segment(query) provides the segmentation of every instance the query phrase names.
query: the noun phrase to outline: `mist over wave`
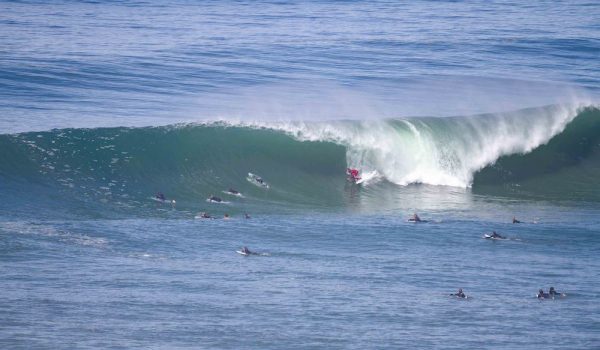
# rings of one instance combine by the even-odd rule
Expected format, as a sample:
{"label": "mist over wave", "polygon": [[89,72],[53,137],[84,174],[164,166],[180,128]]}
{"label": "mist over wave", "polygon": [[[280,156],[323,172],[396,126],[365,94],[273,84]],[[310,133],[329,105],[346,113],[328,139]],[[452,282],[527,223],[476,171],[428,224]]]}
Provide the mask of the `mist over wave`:
{"label": "mist over wave", "polygon": [[559,104],[589,104],[594,99],[592,91],[563,82],[538,81],[475,76],[445,75],[427,76],[381,81],[362,81],[358,84],[342,84],[320,79],[300,80],[291,80],[284,83],[265,84],[204,94],[196,99],[197,110],[191,112],[188,119],[235,121],[311,121],[393,119],[418,116],[432,116],[437,117],[473,115],[491,113],[509,112],[526,108]]}
{"label": "mist over wave", "polygon": [[[597,7],[575,1],[549,6],[543,3],[522,4],[455,2],[425,3],[355,2],[263,3],[256,7],[243,3],[172,3],[162,6],[122,1],[81,3],[57,2],[50,4],[19,2],[0,3],[0,11],[10,20],[0,21],[0,36],[5,49],[0,57],[0,133],[39,131],[55,128],[160,126],[183,122],[215,120],[297,120],[301,121],[391,119],[412,116],[442,116],[505,112],[526,108],[571,102],[571,95],[588,94],[598,96],[599,71],[597,65],[598,40]],[[495,13],[515,13],[510,22],[500,21]],[[430,23],[436,17],[435,26],[414,26],[415,22]]]}

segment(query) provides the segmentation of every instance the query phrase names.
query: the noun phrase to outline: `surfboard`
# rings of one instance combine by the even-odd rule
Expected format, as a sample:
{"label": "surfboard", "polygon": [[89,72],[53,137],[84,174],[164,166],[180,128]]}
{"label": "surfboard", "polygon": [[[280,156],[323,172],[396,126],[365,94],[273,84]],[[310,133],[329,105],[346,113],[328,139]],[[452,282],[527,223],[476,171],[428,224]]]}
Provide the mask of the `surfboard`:
{"label": "surfboard", "polygon": [[379,177],[378,171],[374,170],[373,171],[362,174],[360,178],[359,179],[354,181],[357,184],[366,184],[372,181],[373,180],[377,180]]}
{"label": "surfboard", "polygon": [[255,252],[245,253],[244,252],[240,250],[236,250],[236,254],[237,253],[241,255],[248,256],[252,255],[259,256],[270,256],[270,254],[268,253],[259,253]]}
{"label": "surfboard", "polygon": [[229,204],[230,202],[222,200],[220,201],[213,200],[209,198],[205,200],[210,203],[223,204]]}
{"label": "surfboard", "polygon": [[237,197],[244,198],[243,194],[239,192],[238,193],[234,193],[227,191],[222,191],[222,193]]}
{"label": "surfboard", "polygon": [[175,200],[169,199],[164,199],[164,200],[159,198],[153,197],[151,197],[151,199],[157,202],[169,204],[175,204],[176,202]]}
{"label": "surfboard", "polygon": [[561,293],[554,296],[551,295],[545,292],[543,297],[539,297],[537,293],[534,297],[541,300],[542,299],[550,299],[554,300],[557,298],[563,298],[567,297],[567,294],[565,293]]}
{"label": "surfboard", "polygon": [[466,297],[461,297],[455,294],[450,294],[451,297],[454,297],[458,299],[466,299],[464,300],[471,298],[467,295],[464,296]]}
{"label": "surfboard", "polygon": [[504,237],[493,237],[492,235],[488,234],[484,234],[484,238],[486,239],[501,240],[505,240],[508,238]]}

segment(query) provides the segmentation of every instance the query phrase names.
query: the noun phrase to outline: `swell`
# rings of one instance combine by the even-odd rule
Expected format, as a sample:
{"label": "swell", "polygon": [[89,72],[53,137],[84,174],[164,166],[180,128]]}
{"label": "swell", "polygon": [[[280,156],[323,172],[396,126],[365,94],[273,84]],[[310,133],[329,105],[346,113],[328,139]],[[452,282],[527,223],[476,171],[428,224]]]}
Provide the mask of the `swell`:
{"label": "swell", "polygon": [[[205,199],[212,194],[232,200],[220,192],[232,187],[242,192],[246,198],[232,204],[231,211],[244,211],[248,202],[265,206],[281,202],[311,205],[339,205],[339,199],[336,195],[337,184],[345,182],[335,174],[344,174],[344,147],[330,143],[296,141],[280,132],[214,124],[205,126],[197,125],[139,128],[68,129],[0,136],[1,155],[0,174],[4,193],[12,197],[0,205],[10,210],[25,204],[37,203],[42,206],[64,208],[68,211],[81,212],[88,216],[105,211],[134,210],[157,206],[151,199],[157,191],[163,192],[167,197],[176,199],[178,208],[202,209],[207,206]],[[248,172],[258,173],[275,186],[267,192],[245,180]],[[325,199],[320,193],[329,193]]]}
{"label": "swell", "polygon": [[[280,210],[285,205],[299,205],[311,208],[350,206],[356,196],[386,198],[390,191],[401,191],[402,186],[415,183],[470,188],[476,193],[492,193],[545,196],[551,194],[553,198],[599,200],[597,179],[600,174],[600,110],[592,106],[581,108],[557,106],[543,108],[523,110],[507,114],[449,118],[413,118],[392,120],[301,123],[210,124],[139,128],[62,129],[0,136],[0,186],[5,200],[0,202],[3,210],[29,212],[47,208],[64,213],[89,216],[100,215],[109,208],[111,213],[144,210],[157,205],[150,199],[158,190],[177,200],[178,209],[200,210],[208,206],[205,200],[212,193],[232,202],[226,209],[232,211]],[[358,193],[345,182],[344,173],[346,166],[355,166],[364,171],[376,170],[383,181],[362,187]],[[262,189],[244,180],[248,172],[260,174],[272,185],[270,190]],[[242,192],[246,197],[238,201],[220,192],[232,187]]]}

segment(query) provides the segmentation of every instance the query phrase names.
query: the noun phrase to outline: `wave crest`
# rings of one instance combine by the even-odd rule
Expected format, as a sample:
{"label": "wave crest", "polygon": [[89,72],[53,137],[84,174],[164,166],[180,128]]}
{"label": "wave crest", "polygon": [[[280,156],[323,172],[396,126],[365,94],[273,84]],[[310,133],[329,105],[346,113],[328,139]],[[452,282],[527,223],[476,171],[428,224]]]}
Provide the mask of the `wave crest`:
{"label": "wave crest", "polygon": [[391,182],[400,185],[415,183],[461,187],[470,187],[477,172],[503,156],[513,154],[525,154],[546,143],[553,137],[563,131],[582,109],[583,105],[556,105],[542,108],[528,109],[510,113],[490,114],[466,117],[434,118],[414,118],[383,120],[355,121],[268,123],[256,123],[251,125],[281,130],[302,141],[322,141],[331,142],[345,146],[347,150],[346,158],[348,165],[367,171],[375,170]]}
{"label": "wave crest", "polygon": [[[268,123],[218,123],[141,128],[67,129],[0,136],[0,187],[5,195],[4,206],[14,211],[16,206],[27,212],[35,212],[37,204],[68,212],[86,211],[94,215],[107,205],[114,204],[120,209],[154,206],[147,198],[160,191],[177,200],[177,208],[189,206],[199,210],[209,195],[234,187],[244,194],[244,199],[231,205],[246,211],[246,205],[264,206],[295,203],[311,206],[345,206],[353,201],[354,192],[345,185],[345,167],[358,167],[364,172],[376,171],[383,181],[372,181],[362,186],[362,196],[371,197],[380,206],[387,193],[398,192],[395,186],[415,183],[470,188],[477,192],[489,187],[508,188],[515,184],[523,195],[527,182],[532,192],[544,194],[555,188],[559,198],[576,193],[580,199],[598,198],[597,179],[600,174],[600,110],[594,106],[550,106],[511,113],[447,118],[414,118],[360,121]],[[245,181],[248,172],[258,173],[272,185],[268,192]]]}

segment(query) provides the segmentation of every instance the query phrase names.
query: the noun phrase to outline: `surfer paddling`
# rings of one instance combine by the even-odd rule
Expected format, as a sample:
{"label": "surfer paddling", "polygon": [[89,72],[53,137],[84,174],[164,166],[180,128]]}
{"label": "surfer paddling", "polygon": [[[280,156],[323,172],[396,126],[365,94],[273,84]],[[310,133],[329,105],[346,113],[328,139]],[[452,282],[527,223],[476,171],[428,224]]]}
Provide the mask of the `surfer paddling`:
{"label": "surfer paddling", "polygon": [[172,199],[170,200],[168,200],[162,192],[157,192],[153,198],[153,200],[154,200],[161,203],[167,203],[171,204],[174,209],[175,207],[176,201]]}
{"label": "surfer paddling", "polygon": [[252,183],[260,187],[262,187],[266,189],[269,189],[270,186],[269,185],[263,178],[257,175],[252,173],[248,173],[248,175],[247,180]]}
{"label": "surfer paddling", "polygon": [[457,293],[454,293],[450,294],[450,296],[454,296],[458,298],[462,298],[466,299],[467,297],[465,293],[463,292],[462,288],[459,288]]}
{"label": "surfer paddling", "polygon": [[237,250],[236,251],[237,253],[241,255],[248,256],[252,255],[259,256],[269,256],[269,253],[263,252],[259,252],[251,251],[245,246],[241,248],[243,249]]}
{"label": "surfer paddling", "polygon": [[194,217],[197,219],[214,219],[209,213],[205,212],[200,212]]}
{"label": "surfer paddling", "polygon": [[239,254],[247,256],[252,255],[265,255],[263,254],[251,251],[245,246],[240,250],[236,251]]}
{"label": "surfer paddling", "polygon": [[486,238],[491,239],[505,239],[507,238],[497,233],[495,232],[497,231],[492,231],[492,233],[487,233],[483,236]]}
{"label": "surfer paddling", "polygon": [[410,218],[409,216],[408,222],[412,222],[417,223],[426,222],[426,220],[422,220],[415,212]]}
{"label": "surfer paddling", "polygon": [[537,295],[535,296],[539,299],[554,299],[557,297],[564,297],[567,295],[564,293],[560,293],[556,291],[554,287],[550,287],[549,292],[545,293],[543,289],[539,290]]}
{"label": "surfer paddling", "polygon": [[224,201],[219,197],[215,196],[211,194],[208,199],[209,202],[220,203]]}
{"label": "surfer paddling", "polygon": [[422,221],[419,216],[415,213],[414,213],[412,217],[412,218],[409,219],[409,221],[420,222]]}

